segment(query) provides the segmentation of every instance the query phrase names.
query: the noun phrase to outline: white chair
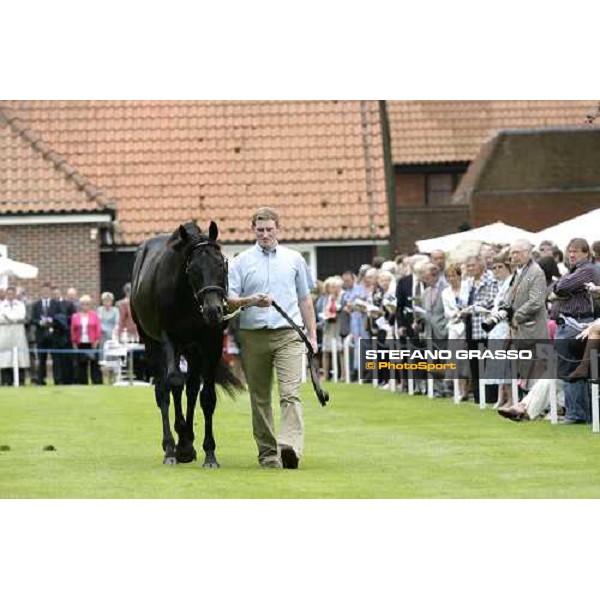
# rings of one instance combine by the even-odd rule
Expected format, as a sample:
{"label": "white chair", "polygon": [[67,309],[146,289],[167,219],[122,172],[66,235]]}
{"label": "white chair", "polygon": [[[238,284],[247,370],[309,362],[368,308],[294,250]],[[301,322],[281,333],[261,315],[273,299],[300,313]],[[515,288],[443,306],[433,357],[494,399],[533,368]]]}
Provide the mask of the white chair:
{"label": "white chair", "polygon": [[103,356],[99,364],[115,375],[114,386],[120,383],[125,379],[123,377],[127,367],[127,347],[119,342],[114,340],[107,340],[104,344],[102,350]]}

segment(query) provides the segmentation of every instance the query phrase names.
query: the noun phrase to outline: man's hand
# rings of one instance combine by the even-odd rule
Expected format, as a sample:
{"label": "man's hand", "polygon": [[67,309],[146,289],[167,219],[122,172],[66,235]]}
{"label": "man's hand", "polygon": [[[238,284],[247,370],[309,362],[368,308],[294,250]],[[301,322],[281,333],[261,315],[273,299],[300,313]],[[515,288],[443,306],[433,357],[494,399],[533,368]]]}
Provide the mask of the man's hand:
{"label": "man's hand", "polygon": [[249,301],[247,305],[250,306],[265,307],[269,307],[272,302],[272,298],[267,294],[258,293],[253,295],[248,298]]}
{"label": "man's hand", "polygon": [[588,335],[589,336],[592,325],[589,325],[586,329],[582,330],[576,337],[576,339],[587,339]]}
{"label": "man's hand", "polygon": [[600,286],[595,285],[593,282],[589,282],[585,284],[584,285],[588,292],[595,293],[596,293],[600,292]]}
{"label": "man's hand", "polygon": [[318,352],[318,346],[316,334],[315,335],[311,335],[307,336],[312,347],[314,353],[317,354]]}

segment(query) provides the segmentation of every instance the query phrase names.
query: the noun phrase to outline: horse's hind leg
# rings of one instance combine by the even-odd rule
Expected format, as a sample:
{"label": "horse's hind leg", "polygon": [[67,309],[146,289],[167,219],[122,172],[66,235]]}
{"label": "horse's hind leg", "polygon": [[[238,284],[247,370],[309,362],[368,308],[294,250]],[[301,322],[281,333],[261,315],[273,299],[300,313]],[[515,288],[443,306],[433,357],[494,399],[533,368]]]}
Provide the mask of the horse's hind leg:
{"label": "horse's hind leg", "polygon": [[205,453],[205,461],[202,467],[211,468],[217,468],[220,466],[215,455],[216,444],[213,434],[212,420],[216,404],[216,394],[214,381],[205,381],[204,386],[200,395],[200,401],[204,416],[205,432],[203,446]]}

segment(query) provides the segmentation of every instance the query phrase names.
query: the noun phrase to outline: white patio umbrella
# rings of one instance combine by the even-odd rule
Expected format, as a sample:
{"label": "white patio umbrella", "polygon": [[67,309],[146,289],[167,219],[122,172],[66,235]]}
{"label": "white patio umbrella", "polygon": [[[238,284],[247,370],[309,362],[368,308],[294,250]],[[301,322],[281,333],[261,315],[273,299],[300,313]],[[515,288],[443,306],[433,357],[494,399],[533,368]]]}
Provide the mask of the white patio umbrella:
{"label": "white patio umbrella", "polygon": [[0,257],[0,276],[12,276],[24,279],[32,279],[37,277],[38,273],[38,268],[29,264],[12,260],[6,257]]}
{"label": "white patio umbrella", "polygon": [[425,240],[419,240],[416,243],[420,252],[428,253],[434,250],[440,250],[448,252],[456,248],[461,244],[465,242],[479,242],[493,244],[509,244],[519,239],[525,239],[535,244],[538,240],[538,234],[516,227],[508,225],[500,221],[498,222],[462,232]]}
{"label": "white patio umbrella", "polygon": [[549,240],[555,243],[561,250],[566,251],[566,247],[570,240],[576,237],[586,239],[589,244],[600,239],[600,209],[596,209],[571,219],[537,232],[538,241]]}

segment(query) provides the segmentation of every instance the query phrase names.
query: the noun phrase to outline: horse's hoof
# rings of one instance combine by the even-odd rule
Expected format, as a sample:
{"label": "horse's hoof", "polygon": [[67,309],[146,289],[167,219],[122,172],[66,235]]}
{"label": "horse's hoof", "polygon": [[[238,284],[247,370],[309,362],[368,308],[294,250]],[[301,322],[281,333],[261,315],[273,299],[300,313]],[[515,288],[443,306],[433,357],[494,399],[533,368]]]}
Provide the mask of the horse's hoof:
{"label": "horse's hoof", "polygon": [[176,465],[177,463],[177,459],[174,457],[170,457],[165,457],[163,461],[163,464],[168,465]]}
{"label": "horse's hoof", "polygon": [[177,450],[176,454],[176,458],[178,463],[189,463],[193,462],[197,460],[197,455],[196,451],[192,446],[191,451],[189,449],[185,450]]}
{"label": "horse's hoof", "polygon": [[203,464],[203,468],[210,469],[216,469],[220,468],[220,464],[216,461],[212,462],[206,461]]}

